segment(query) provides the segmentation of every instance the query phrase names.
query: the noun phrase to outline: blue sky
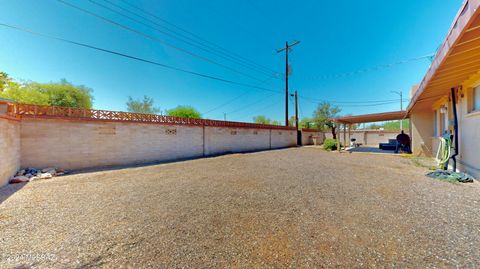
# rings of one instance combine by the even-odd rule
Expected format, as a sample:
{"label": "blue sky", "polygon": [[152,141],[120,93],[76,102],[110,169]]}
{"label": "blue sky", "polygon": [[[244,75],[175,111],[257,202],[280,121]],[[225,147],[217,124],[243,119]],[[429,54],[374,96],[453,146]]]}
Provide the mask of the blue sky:
{"label": "blue sky", "polygon": [[[291,1],[219,0],[205,1],[183,0],[125,0],[216,45],[279,73],[284,73],[284,54],[278,54],[275,50],[284,46],[285,41],[301,40],[289,55],[293,73],[290,78],[290,90],[299,90],[300,100],[301,116],[311,116],[318,100],[329,100],[342,108],[342,114],[358,114],[398,110],[398,103],[375,106],[364,106],[372,103],[348,103],[355,102],[398,99],[391,91],[402,90],[407,99],[412,85],[421,81],[430,63],[428,58],[348,76],[335,75],[401,61],[429,54],[435,51],[443,40],[463,0],[347,1]],[[0,69],[17,79],[47,82],[64,78],[76,84],[82,84],[94,89],[94,108],[124,111],[127,97],[141,98],[145,95],[152,97],[161,109],[167,109],[180,105],[191,105],[204,113],[230,101],[225,105],[204,115],[205,118],[223,119],[225,111],[228,120],[251,121],[253,116],[261,114],[277,120],[284,120],[284,94],[233,85],[198,77],[52,40],[0,27]],[[197,72],[252,85],[256,85],[280,92],[284,91],[284,81],[276,78],[267,79],[267,75],[211,54],[157,31],[164,22],[156,21],[157,25],[144,21],[152,27],[137,23],[86,0],[63,0],[156,38],[155,40],[127,31],[54,0],[0,0],[0,22],[27,28],[39,32],[81,42]],[[109,0],[131,11],[140,12],[120,1]],[[192,54],[187,54],[157,41],[161,40]],[[103,0],[91,0],[103,5],[110,6]],[[290,116],[295,111],[290,103]]]}

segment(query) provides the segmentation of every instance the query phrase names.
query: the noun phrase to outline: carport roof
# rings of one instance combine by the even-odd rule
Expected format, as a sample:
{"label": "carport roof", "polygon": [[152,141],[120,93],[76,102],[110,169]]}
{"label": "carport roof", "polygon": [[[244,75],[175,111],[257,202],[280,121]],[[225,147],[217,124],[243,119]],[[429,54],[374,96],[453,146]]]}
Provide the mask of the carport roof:
{"label": "carport roof", "polygon": [[387,112],[370,114],[359,115],[353,116],[347,116],[331,119],[335,122],[343,124],[351,124],[362,123],[375,122],[393,120],[400,120],[405,118],[406,116],[406,111],[395,111],[391,112]]}

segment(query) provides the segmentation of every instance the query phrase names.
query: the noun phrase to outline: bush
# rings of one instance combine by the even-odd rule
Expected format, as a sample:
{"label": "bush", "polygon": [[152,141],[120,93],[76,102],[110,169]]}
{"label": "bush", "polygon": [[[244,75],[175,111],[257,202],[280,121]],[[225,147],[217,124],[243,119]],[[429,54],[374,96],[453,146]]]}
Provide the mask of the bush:
{"label": "bush", "polygon": [[330,151],[335,150],[337,150],[337,140],[335,139],[325,139],[323,144],[323,148],[326,150]]}

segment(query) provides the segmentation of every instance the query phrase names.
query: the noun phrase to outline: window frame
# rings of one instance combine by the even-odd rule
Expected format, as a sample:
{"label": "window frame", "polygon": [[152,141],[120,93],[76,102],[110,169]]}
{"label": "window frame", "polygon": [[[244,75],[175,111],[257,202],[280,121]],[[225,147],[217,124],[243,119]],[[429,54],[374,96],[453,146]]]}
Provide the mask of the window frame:
{"label": "window frame", "polygon": [[[471,98],[472,99],[471,104],[471,113],[480,112],[480,84],[476,85],[477,86],[472,87]],[[478,97],[478,101],[477,99]]]}

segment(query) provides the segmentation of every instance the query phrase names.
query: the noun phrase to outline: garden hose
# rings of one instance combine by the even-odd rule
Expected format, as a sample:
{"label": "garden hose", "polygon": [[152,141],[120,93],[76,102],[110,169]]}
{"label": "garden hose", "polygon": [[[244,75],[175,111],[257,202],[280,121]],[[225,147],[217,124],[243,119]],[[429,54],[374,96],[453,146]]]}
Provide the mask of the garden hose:
{"label": "garden hose", "polygon": [[448,161],[450,157],[451,151],[451,141],[449,138],[441,137],[440,140],[440,144],[438,148],[436,157],[439,168],[443,168]]}

